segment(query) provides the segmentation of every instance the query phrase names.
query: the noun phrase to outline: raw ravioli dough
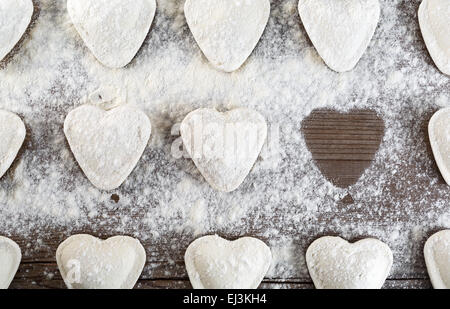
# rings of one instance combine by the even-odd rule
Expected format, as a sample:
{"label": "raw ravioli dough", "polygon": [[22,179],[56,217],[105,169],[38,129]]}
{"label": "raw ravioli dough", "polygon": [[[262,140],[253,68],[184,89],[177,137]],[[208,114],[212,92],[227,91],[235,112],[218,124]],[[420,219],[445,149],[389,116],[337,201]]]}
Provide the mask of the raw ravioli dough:
{"label": "raw ravioli dough", "polygon": [[15,242],[8,238],[0,236],[0,289],[7,289],[12,281],[18,269],[22,257],[20,248]]}
{"label": "raw ravioli dough", "polygon": [[104,65],[111,68],[120,68],[126,66],[134,57],[142,45],[148,33],[154,18],[156,10],[156,0],[67,0],[67,6],[68,12],[76,29],[87,46],[98,60]]}
{"label": "raw ravioli dough", "polygon": [[434,114],[430,121],[428,129],[430,142],[435,159],[439,169],[445,181],[450,185],[450,108],[445,108],[440,110]]}
{"label": "raw ravioli dough", "polygon": [[259,286],[270,266],[272,257],[270,248],[261,241],[255,238],[248,237],[244,237],[234,241],[228,241],[216,235],[211,235],[200,238],[191,243],[187,249],[185,255],[186,268],[192,285],[194,289],[255,289]]}
{"label": "raw ravioli dough", "polygon": [[308,34],[318,53],[329,67],[336,72],[343,72],[351,70],[355,67],[370,43],[378,23],[380,14],[379,0],[300,0],[298,7],[301,19]]}
{"label": "raw ravioli dough", "polygon": [[33,14],[34,8],[32,0],[1,0],[0,3],[0,61],[12,50],[22,37],[29,25]]}
{"label": "raw ravioli dough", "polygon": [[419,22],[423,37],[432,58],[438,68],[445,74],[450,75],[450,0],[424,0],[420,5],[418,14]]}
{"label": "raw ravioli dough", "polygon": [[16,157],[24,141],[26,135],[26,131],[25,126],[21,119],[16,115],[10,112],[0,110],[0,174],[0,178],[4,175],[11,165]]}
{"label": "raw ravioli dough", "polygon": [[238,108],[225,113],[221,113],[213,109],[206,109],[202,108],[189,113],[180,125],[181,136],[186,150],[203,176],[211,186],[220,191],[229,192],[234,190],[243,182],[255,163],[267,136],[267,125],[263,116],[257,112],[246,108]]}
{"label": "raw ravioli dough", "polygon": [[436,289],[450,289],[450,230],[445,230],[437,233],[431,236],[427,241],[424,248],[424,254],[428,272],[433,286]]}
{"label": "raw ravioli dough", "polygon": [[132,289],[137,281],[143,269],[146,259],[146,254],[144,248],[137,239],[125,236],[115,236],[104,241],[89,235],[81,234],[72,236],[59,245],[56,254],[57,264],[63,279],[69,289]]}
{"label": "raw ravioli dough", "polygon": [[215,67],[226,72],[231,72],[236,70],[243,64],[253,51],[263,33],[268,21],[270,13],[270,2],[267,0],[186,0],[184,9],[187,22],[194,37],[204,54],[212,64]]}
{"label": "raw ravioli dough", "polygon": [[147,145],[151,134],[151,124],[149,119],[141,110],[126,106],[120,106],[114,109],[107,111],[94,106],[84,105],[70,112],[66,118],[64,125],[64,131],[72,151],[82,170],[93,185],[102,190],[112,190],[118,188],[135,168]]}
{"label": "raw ravioli dough", "polygon": [[326,236],[314,241],[309,247],[306,253],[306,260],[309,272],[316,288],[319,289],[380,289],[383,285],[390,271],[393,261],[393,256],[389,247],[381,241],[374,239],[364,239],[354,243],[350,243],[339,237],[334,237]]}

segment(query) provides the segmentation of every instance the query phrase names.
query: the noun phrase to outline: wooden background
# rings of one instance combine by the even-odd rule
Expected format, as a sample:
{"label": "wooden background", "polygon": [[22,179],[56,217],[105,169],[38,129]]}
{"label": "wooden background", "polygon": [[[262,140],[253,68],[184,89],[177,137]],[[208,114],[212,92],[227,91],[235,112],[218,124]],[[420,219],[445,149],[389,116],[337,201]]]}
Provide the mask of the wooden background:
{"label": "wooden background", "polygon": [[[346,187],[356,182],[363,172],[370,164],[377,150],[383,135],[384,123],[374,112],[367,110],[356,110],[343,114],[327,110],[316,110],[302,122],[302,129],[309,148],[318,165],[326,177],[336,185],[342,187]],[[25,256],[14,280],[10,288],[66,288],[60,276],[55,260],[55,254],[58,244],[67,236],[62,234],[55,228],[50,239],[41,239],[46,245],[43,249],[33,256]],[[192,288],[186,275],[174,269],[184,269],[184,262],[181,254],[175,262],[175,266],[170,264],[162,256],[160,261],[152,261],[152,277],[145,277],[145,270],[135,288]],[[428,277],[423,275],[427,271],[423,270],[417,274],[406,278],[390,279],[386,281],[385,288],[431,288]],[[304,278],[279,279],[275,278],[265,280],[260,288],[314,288],[309,276]],[[21,248],[29,247],[29,240],[18,235],[13,238]],[[101,236],[93,231],[85,230],[79,232]],[[175,276],[167,277],[167,269],[172,269]],[[164,246],[169,244],[160,244],[159,251],[165,251]],[[352,202],[349,196],[348,204]],[[150,247],[144,244],[144,248]],[[305,242],[305,247],[309,244]]]}
{"label": "wooden background", "polygon": [[[356,110],[343,114],[328,110],[316,110],[302,122],[302,130],[309,149],[313,155],[317,165],[327,179],[337,186],[344,188],[356,182],[360,175],[371,163],[382,139],[384,128],[384,122],[371,110]],[[56,249],[60,242],[68,237],[67,231],[61,232],[59,228],[49,226],[46,234],[40,239],[41,245],[38,250],[32,249],[32,255],[25,253],[17,275],[12,283],[10,288],[66,288],[57,268],[55,260]],[[177,252],[173,263],[169,263],[162,252],[170,252],[170,242],[155,244],[143,244],[148,251],[151,245],[156,247],[159,257],[153,257],[148,264],[135,288],[190,288],[191,286],[184,270],[183,252]],[[431,288],[421,253],[417,253],[418,267],[415,272],[404,277],[391,277],[386,281],[385,288]],[[314,288],[308,275],[302,277],[285,279],[271,278],[264,280],[261,288]],[[30,247],[30,237],[21,235],[12,235],[11,238],[18,243],[23,251]],[[87,228],[79,231],[71,231],[71,234],[87,233],[104,238],[109,236],[106,231],[102,233],[97,230]],[[181,239],[179,247],[186,247],[192,239]],[[306,239],[301,244],[305,249],[312,239]],[[343,200],[347,204],[352,204],[352,199],[350,195]],[[426,136],[426,121],[422,125],[423,136]],[[37,5],[33,21],[39,14],[39,9]],[[9,60],[7,59],[0,64],[0,70]],[[412,208],[411,212],[423,213],[418,209]],[[428,147],[428,157],[432,158],[431,151]],[[112,211],[108,216],[115,216]],[[113,200],[118,196],[112,195]],[[16,48],[20,48],[21,42]]]}

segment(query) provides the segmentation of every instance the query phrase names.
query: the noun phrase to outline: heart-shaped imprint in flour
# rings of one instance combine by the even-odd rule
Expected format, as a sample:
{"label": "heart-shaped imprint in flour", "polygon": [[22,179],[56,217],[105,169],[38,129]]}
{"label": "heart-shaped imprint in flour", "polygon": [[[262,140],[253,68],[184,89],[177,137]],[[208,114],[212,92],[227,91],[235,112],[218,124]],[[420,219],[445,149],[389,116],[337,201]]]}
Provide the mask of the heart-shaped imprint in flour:
{"label": "heart-shaped imprint in flour", "polygon": [[15,242],[8,238],[0,236],[0,289],[7,289],[12,281],[17,271],[20,264],[21,258],[21,251],[19,247]]}
{"label": "heart-shaped imprint in flour", "polygon": [[231,72],[237,70],[246,60],[250,55],[260,39],[263,33],[268,21],[270,13],[270,4],[269,0],[186,0],[184,9],[187,22],[194,37],[204,54],[212,64],[216,68],[226,72]]}
{"label": "heart-shaped imprint in flour", "polygon": [[156,10],[156,0],[67,0],[67,6],[68,12],[76,29],[87,46],[98,60],[104,65],[111,68],[120,68],[126,66],[134,57],[142,45],[148,33],[154,18]]}
{"label": "heart-shaped imprint in flour", "polygon": [[320,56],[331,69],[337,72],[343,72],[348,71],[354,68],[367,48],[372,38],[378,23],[380,14],[380,5],[378,0],[300,0],[298,8],[302,22],[308,35]]}
{"label": "heart-shaped imprint in flour", "polygon": [[10,112],[0,110],[0,178],[4,175],[11,165],[16,157],[24,141],[26,135],[26,131],[25,126],[21,119],[16,115]]}
{"label": "heart-shaped imprint in flour", "polygon": [[439,169],[444,179],[449,186],[450,184],[450,107],[439,110],[439,111],[434,114],[429,123],[428,129],[430,142],[435,159]]}
{"label": "heart-shaped imprint in flour", "polygon": [[11,51],[23,36],[31,21],[34,9],[32,0],[1,0],[0,3],[0,62]]}
{"label": "heart-shaped imprint in flour", "polygon": [[234,190],[243,182],[255,163],[267,136],[267,125],[263,116],[257,112],[246,108],[238,108],[225,113],[221,113],[213,109],[206,109],[202,108],[189,113],[182,122],[180,128],[181,136],[186,150],[203,176],[211,186],[220,191],[229,192]]}
{"label": "heart-shaped imprint in flour", "polygon": [[436,289],[450,289],[450,230],[445,230],[437,233],[431,236],[427,241],[424,248],[424,254],[428,272],[433,286]]}
{"label": "heart-shaped imprint in flour", "polygon": [[353,110],[347,113],[342,113],[335,111],[323,109],[319,109],[312,112],[302,123],[302,129],[306,143],[313,156],[315,163],[326,178],[336,186],[346,188],[356,183],[363,173],[372,163],[375,155],[378,150],[384,134],[384,122],[374,111],[366,110]]}
{"label": "heart-shaped imprint in flour", "polygon": [[380,289],[383,285],[390,271],[393,261],[393,256],[389,247],[382,242],[376,239],[364,239],[354,243],[350,243],[339,237],[326,236],[318,239],[311,244],[307,250],[306,255],[306,260],[309,272],[316,288],[319,289]]}
{"label": "heart-shaped imprint in flour", "polygon": [[64,131],[72,151],[81,168],[89,180],[98,188],[104,190],[112,190],[118,188],[135,168],[147,145],[151,134],[151,124],[149,119],[142,111],[125,105],[106,111],[95,106],[85,105],[70,112],[66,118],[64,125]]}
{"label": "heart-shaped imprint in flour", "polygon": [[424,40],[431,56],[437,67],[445,74],[450,75],[450,35],[449,37],[450,29],[450,1],[446,0],[423,0],[420,6],[418,14],[420,26]]}
{"label": "heart-shaped imprint in flour", "polygon": [[244,237],[234,241],[228,241],[216,235],[211,235],[200,238],[191,243],[187,249],[185,255],[185,262],[187,271],[192,285],[194,289],[255,289],[259,286],[270,266],[272,257],[270,249],[265,243],[255,238],[248,237]]}
{"label": "heart-shaped imprint in flour", "polygon": [[144,248],[137,239],[125,236],[117,236],[104,240],[88,235],[82,234],[71,236],[60,244],[56,252],[56,258],[59,269],[63,279],[69,289],[132,289],[137,281],[143,269],[146,259],[146,254]]}

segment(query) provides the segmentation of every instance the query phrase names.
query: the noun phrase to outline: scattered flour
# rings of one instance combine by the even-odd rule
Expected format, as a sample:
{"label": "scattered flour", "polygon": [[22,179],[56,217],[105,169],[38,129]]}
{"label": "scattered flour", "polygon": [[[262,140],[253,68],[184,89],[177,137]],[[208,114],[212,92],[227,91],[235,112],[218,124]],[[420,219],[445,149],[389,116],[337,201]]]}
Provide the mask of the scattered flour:
{"label": "scattered flour", "polygon": [[[125,69],[111,70],[101,65],[87,49],[72,25],[63,0],[36,0],[38,18],[19,49],[0,69],[0,108],[19,114],[26,124],[28,135],[19,157],[0,182],[0,234],[28,239],[30,246],[23,249],[24,258],[29,259],[37,252],[52,260],[56,253],[45,244],[56,237],[61,240],[82,230],[104,237],[121,234],[137,237],[147,250],[148,262],[143,276],[187,277],[182,257],[188,245],[197,235],[216,233],[228,238],[250,235],[261,238],[273,249],[274,261],[268,277],[309,279],[304,259],[305,249],[315,239],[326,234],[339,235],[349,240],[366,237],[376,237],[387,243],[394,253],[394,265],[390,277],[426,276],[422,254],[424,241],[433,231],[450,227],[450,190],[439,174],[429,148],[426,128],[429,118],[440,107],[450,105],[450,79],[438,71],[428,53],[420,33],[417,17],[418,1],[382,0],[380,21],[369,47],[353,71],[341,74],[334,73],[324,64],[309,40],[298,16],[296,0],[273,0],[270,19],[261,41],[242,68],[231,74],[216,71],[202,55],[186,24],[183,13],[183,1],[160,0],[154,22],[146,41],[134,60]],[[139,106],[150,118],[153,124],[151,141],[137,167],[120,188],[111,192],[100,191],[91,185],[78,166],[64,137],[63,121],[69,111],[85,103],[90,94],[105,86],[126,90],[129,103]],[[226,110],[236,107],[247,107],[259,111],[267,120],[270,135],[274,126],[279,128],[278,155],[263,156],[238,190],[231,193],[220,193],[211,188],[189,159],[176,159],[171,156],[171,144],[180,137],[171,135],[172,126],[192,110],[202,107]],[[374,163],[356,184],[347,189],[339,189],[327,182],[313,162],[300,130],[302,121],[313,109],[325,107],[345,111],[354,108],[371,108],[385,120],[385,135]],[[356,203],[347,206],[339,201],[350,193]],[[120,197],[117,202],[111,198],[112,193]]]}

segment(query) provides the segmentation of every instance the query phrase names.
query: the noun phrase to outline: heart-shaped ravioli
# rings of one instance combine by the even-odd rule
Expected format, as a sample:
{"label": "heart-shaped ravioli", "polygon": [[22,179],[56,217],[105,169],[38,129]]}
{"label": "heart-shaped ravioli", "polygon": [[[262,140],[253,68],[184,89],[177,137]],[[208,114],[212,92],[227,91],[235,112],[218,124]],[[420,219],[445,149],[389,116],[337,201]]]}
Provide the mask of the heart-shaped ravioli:
{"label": "heart-shaped ravioli", "polygon": [[445,181],[450,185],[450,108],[444,108],[435,113],[431,119],[428,126],[429,136],[430,142],[435,159],[439,169]]}
{"label": "heart-shaped ravioli", "polygon": [[186,0],[184,9],[187,22],[194,37],[199,46],[212,65],[218,69],[227,72],[231,72],[237,70],[246,60],[250,55],[260,39],[263,33],[268,21],[270,13],[270,4],[269,0]]}
{"label": "heart-shaped ravioli", "polygon": [[0,148],[0,178],[4,175],[11,165],[16,157],[24,141],[26,135],[26,131],[25,126],[21,119],[16,115],[10,112],[0,110],[0,141],[1,139]]}
{"label": "heart-shaped ravioli", "polygon": [[21,258],[21,251],[19,247],[15,242],[8,238],[0,236],[0,289],[7,289],[12,281],[17,271],[20,264]]}
{"label": "heart-shaped ravioli", "polygon": [[246,108],[238,108],[225,113],[221,113],[213,109],[198,109],[188,114],[182,122],[180,128],[181,136],[186,150],[203,176],[211,186],[220,191],[229,192],[235,190],[244,180],[252,168],[259,155],[267,136],[267,125],[263,116],[257,112]]}
{"label": "heart-shaped ravioli", "polygon": [[449,37],[450,29],[450,1],[446,0],[423,0],[420,6],[418,14],[421,31],[428,50],[437,67],[445,74],[450,75],[450,35]]}
{"label": "heart-shaped ravioli", "polygon": [[372,38],[378,23],[380,14],[379,0],[300,0],[298,7],[301,19],[310,39],[314,45],[318,53],[329,67],[336,72],[343,72],[348,71],[354,68],[367,48]]}
{"label": "heart-shaped ravioli", "polygon": [[393,261],[393,256],[389,247],[381,241],[374,239],[364,239],[354,243],[350,243],[339,237],[332,237],[328,236],[320,238],[312,243],[309,247],[306,253],[306,260],[309,272],[316,288],[319,289],[378,289],[382,287],[390,271]]}
{"label": "heart-shaped ravioli", "polygon": [[68,288],[73,289],[129,289],[133,288],[139,277],[145,264],[146,258],[146,254],[144,249],[138,240],[127,236],[117,236],[104,240],[88,235],[82,234],[71,236],[60,244],[56,252],[56,260],[62,277]]}
{"label": "heart-shaped ravioli", "polygon": [[89,180],[98,188],[104,190],[112,190],[118,188],[135,168],[147,145],[151,134],[151,124],[149,119],[142,111],[125,105],[106,111],[95,106],[85,105],[70,112],[66,118],[64,125],[64,131],[72,151],[81,168]]}
{"label": "heart-shaped ravioli", "polygon": [[427,241],[424,248],[424,254],[428,272],[433,286],[436,289],[450,289],[450,230],[445,230],[437,233],[431,236]]}
{"label": "heart-shaped ravioli", "polygon": [[261,241],[257,239],[249,237],[245,237],[234,241],[228,241],[216,235],[211,235],[200,238],[191,243],[185,253],[185,258],[186,268],[192,285],[194,289],[255,289],[259,286],[270,266],[272,257],[270,248]]}
{"label": "heart-shaped ravioli", "polygon": [[31,21],[34,9],[32,0],[1,0],[0,3],[0,62],[11,51],[23,36]]}
{"label": "heart-shaped ravioli", "polygon": [[98,60],[104,65],[111,68],[120,68],[126,66],[134,57],[142,45],[148,33],[154,18],[156,10],[156,0],[67,0],[67,6],[68,12],[76,29],[87,46]]}

